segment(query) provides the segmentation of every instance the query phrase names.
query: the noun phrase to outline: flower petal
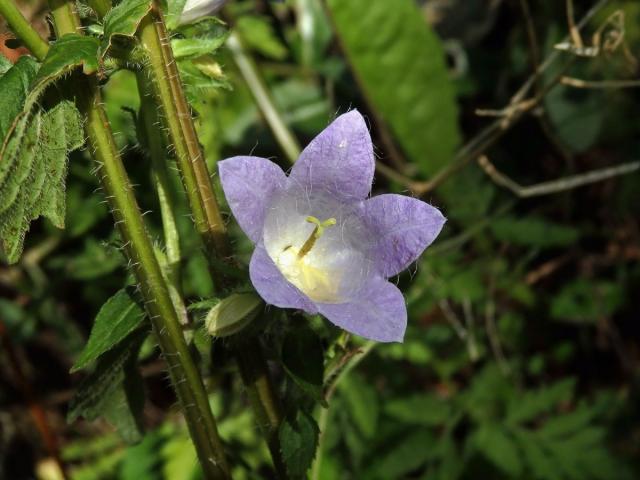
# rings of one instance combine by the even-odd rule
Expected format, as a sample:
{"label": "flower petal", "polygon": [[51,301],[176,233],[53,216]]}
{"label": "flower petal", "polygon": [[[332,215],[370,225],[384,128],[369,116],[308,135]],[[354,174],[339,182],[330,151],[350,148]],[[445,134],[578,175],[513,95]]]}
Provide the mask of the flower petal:
{"label": "flower petal", "polygon": [[407,312],[403,295],[397,287],[381,277],[373,277],[363,289],[360,296],[347,303],[337,304],[317,304],[319,312],[336,325],[350,332],[365,338],[381,342],[402,342],[407,324]]}
{"label": "flower petal", "polygon": [[297,288],[286,280],[262,245],[257,245],[250,262],[250,278],[252,283],[262,298],[269,304],[282,308],[295,308],[304,310],[309,313],[317,313],[317,309],[313,302]]}
{"label": "flower petal", "polygon": [[267,210],[273,195],[283,187],[287,179],[281,168],[269,160],[259,157],[237,156],[218,163],[222,187],[230,207],[240,227],[254,243],[260,242]]}
{"label": "flower petal", "polygon": [[290,180],[311,193],[314,188],[321,189],[342,199],[353,200],[361,200],[367,197],[372,185],[375,166],[371,138],[363,117],[356,109],[340,116],[316,137],[311,142],[304,150],[291,171]]}
{"label": "flower petal", "polygon": [[361,202],[361,210],[362,220],[371,233],[373,243],[370,248],[370,257],[375,261],[376,265],[383,276],[390,277],[398,274],[405,269],[420,256],[426,247],[430,245],[440,232],[446,220],[438,209],[420,200],[405,196],[393,194],[383,194]]}

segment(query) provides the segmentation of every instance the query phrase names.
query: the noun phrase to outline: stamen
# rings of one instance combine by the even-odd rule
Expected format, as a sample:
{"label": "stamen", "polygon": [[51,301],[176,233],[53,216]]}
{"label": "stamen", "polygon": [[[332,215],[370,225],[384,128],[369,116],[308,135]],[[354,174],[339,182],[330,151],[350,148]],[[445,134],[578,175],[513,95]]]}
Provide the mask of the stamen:
{"label": "stamen", "polygon": [[311,234],[302,247],[299,251],[297,255],[299,259],[303,258],[312,249],[315,244],[316,240],[320,238],[323,233],[325,228],[335,225],[337,223],[335,218],[330,218],[322,222],[317,218],[309,215],[306,219],[307,222],[312,223],[316,225],[314,229]]}

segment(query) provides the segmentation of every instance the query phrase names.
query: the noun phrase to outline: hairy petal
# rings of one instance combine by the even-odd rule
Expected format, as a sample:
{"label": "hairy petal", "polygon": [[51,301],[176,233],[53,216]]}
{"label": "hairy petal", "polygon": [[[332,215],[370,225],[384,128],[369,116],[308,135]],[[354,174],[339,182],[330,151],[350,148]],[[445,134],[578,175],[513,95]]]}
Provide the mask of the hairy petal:
{"label": "hairy petal", "polygon": [[346,303],[338,304],[317,304],[319,312],[337,326],[362,337],[381,342],[402,342],[407,324],[407,311],[403,295],[397,287],[381,277],[372,277],[362,290],[359,296]]}
{"label": "hairy petal", "polygon": [[237,156],[218,163],[222,187],[230,207],[240,227],[255,244],[261,241],[265,218],[273,195],[283,187],[287,179],[281,168],[272,162],[264,158],[247,156]]}
{"label": "hairy petal", "polygon": [[282,308],[295,308],[304,310],[309,313],[317,313],[317,309],[313,302],[297,288],[286,280],[262,245],[257,245],[250,262],[250,278],[253,285],[261,297],[269,304]]}
{"label": "hairy petal", "polygon": [[440,232],[446,220],[438,209],[420,200],[405,196],[393,194],[387,194],[374,197],[361,203],[360,208],[360,213],[362,220],[371,233],[372,243],[369,248],[369,254],[383,276],[388,277],[396,275],[405,269],[420,256],[427,246],[431,244]]}
{"label": "hairy petal", "polygon": [[356,109],[338,117],[307,146],[294,166],[289,177],[292,182],[305,189],[311,194],[316,189],[322,190],[343,200],[362,200],[367,196],[371,188],[375,167],[372,143],[369,132],[363,117]]}

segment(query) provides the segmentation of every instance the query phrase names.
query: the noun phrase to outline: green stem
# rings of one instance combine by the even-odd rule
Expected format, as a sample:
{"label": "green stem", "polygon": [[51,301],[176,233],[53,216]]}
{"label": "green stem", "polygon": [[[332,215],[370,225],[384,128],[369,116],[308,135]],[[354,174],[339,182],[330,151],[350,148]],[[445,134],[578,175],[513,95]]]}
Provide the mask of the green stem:
{"label": "green stem", "polygon": [[241,375],[244,384],[258,424],[266,440],[271,453],[277,475],[281,479],[287,479],[288,477],[283,459],[279,438],[279,428],[283,418],[282,407],[274,388],[260,341],[255,337],[248,337],[238,341],[234,348]]}
{"label": "green stem", "polygon": [[[161,108],[162,118],[175,151],[194,220],[208,250],[209,262],[214,271],[221,273],[220,260],[229,254],[227,235],[212,188],[210,177],[196,133],[190,109],[186,99],[161,12],[156,5],[150,15],[142,21],[137,35],[150,56],[146,71],[157,101]],[[256,339],[246,339],[245,346],[236,351],[239,367],[256,417],[267,440],[276,471],[281,478],[287,478],[281,455],[278,433],[282,419],[280,407],[260,345]]]}
{"label": "green stem", "polygon": [[48,43],[40,37],[40,36],[31,26],[13,2],[9,0],[0,0],[0,14],[7,22],[17,37],[21,39],[37,59],[42,61],[46,55],[49,48]]}
{"label": "green stem", "polygon": [[185,416],[204,471],[208,478],[229,478],[228,468],[204,386],[184,339],[177,315],[147,232],[111,132],[107,127],[108,121],[101,105],[102,100],[95,80],[91,78],[86,85],[81,85],[79,103],[87,117],[86,132],[97,163],[100,167],[98,172],[117,224],[126,246],[126,250],[141,288],[147,311],[169,369],[170,376]]}
{"label": "green stem", "polygon": [[140,112],[141,125],[144,131],[145,145],[151,159],[152,179],[158,195],[168,267],[167,276],[170,282],[180,291],[180,271],[181,255],[180,242],[176,219],[173,209],[174,202],[171,196],[169,173],[167,169],[167,157],[164,139],[157,134],[159,119],[156,106],[151,97],[151,85],[143,73],[137,72],[137,80],[141,103]]}
{"label": "green stem", "polygon": [[225,258],[229,253],[226,230],[212,186],[211,177],[206,164],[203,151],[197,136],[190,108],[187,102],[171,47],[170,41],[162,15],[155,2],[153,10],[141,23],[138,33],[141,43],[147,52],[149,61],[146,67],[146,73],[151,82],[157,103],[160,107],[161,117],[168,131],[169,138],[176,155],[183,182],[197,229],[203,239],[209,258]]}
{"label": "green stem", "polygon": [[237,32],[232,31],[229,36],[226,44],[232,54],[233,58],[250,90],[260,110],[272,131],[276,140],[291,163],[295,163],[300,154],[301,149],[299,144],[289,128],[284,121],[281,113],[276,106],[270,93],[253,59],[247,54],[241,38]]}
{"label": "green stem", "polygon": [[[90,147],[98,167],[98,172],[104,190],[125,245],[125,249],[144,298],[146,309],[167,364],[171,380],[183,411],[206,478],[215,479],[228,479],[230,475],[223,448],[202,380],[186,344],[169,291],[156,258],[130,183],[117,148],[104,110],[101,95],[95,77],[81,77],[76,86],[78,106],[86,116],[85,129]],[[80,23],[72,3],[65,0],[50,0],[57,35],[62,35],[79,31]]]}

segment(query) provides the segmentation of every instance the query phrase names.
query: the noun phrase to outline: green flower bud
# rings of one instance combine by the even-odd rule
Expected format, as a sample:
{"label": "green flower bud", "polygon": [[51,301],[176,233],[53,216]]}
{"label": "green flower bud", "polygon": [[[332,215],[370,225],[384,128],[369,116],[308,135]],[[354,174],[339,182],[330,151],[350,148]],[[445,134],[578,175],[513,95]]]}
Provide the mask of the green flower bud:
{"label": "green flower bud", "polygon": [[260,297],[254,293],[235,293],[222,300],[209,311],[205,320],[205,325],[209,334],[216,337],[223,337],[232,335],[240,331],[256,318],[263,308],[264,303]]}

